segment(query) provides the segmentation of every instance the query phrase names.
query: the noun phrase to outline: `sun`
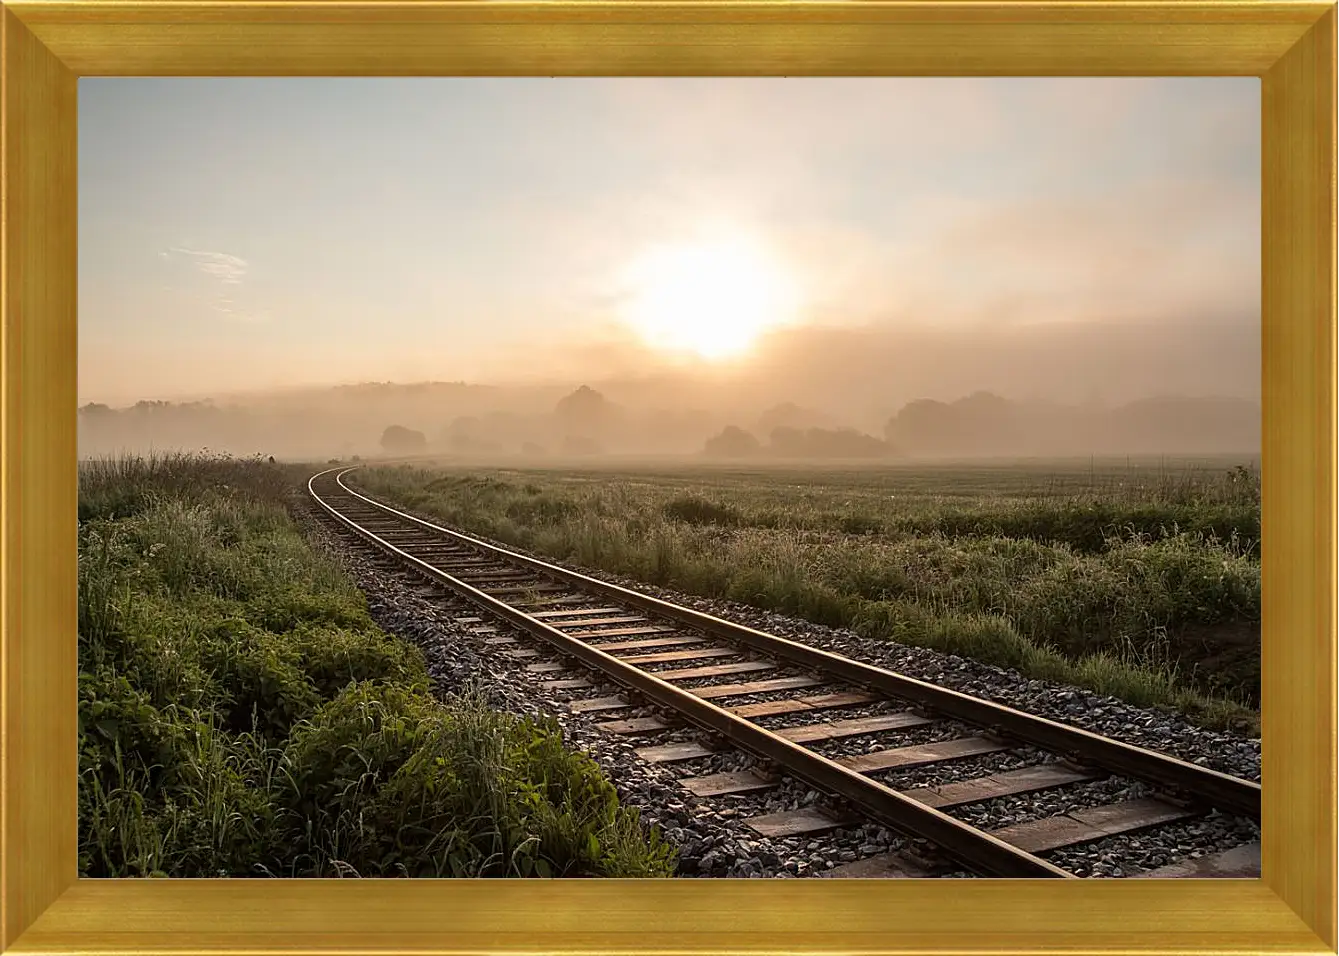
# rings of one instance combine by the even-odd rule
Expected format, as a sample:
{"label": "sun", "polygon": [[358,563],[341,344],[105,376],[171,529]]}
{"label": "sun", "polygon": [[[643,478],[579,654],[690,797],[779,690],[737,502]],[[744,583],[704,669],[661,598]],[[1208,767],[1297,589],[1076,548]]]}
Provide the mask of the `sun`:
{"label": "sun", "polygon": [[788,276],[759,244],[742,238],[732,237],[661,246],[650,251],[634,263],[630,276],[633,292],[625,318],[649,345],[668,351],[687,351],[713,361],[745,352],[765,330],[789,322],[795,310],[795,290]]}

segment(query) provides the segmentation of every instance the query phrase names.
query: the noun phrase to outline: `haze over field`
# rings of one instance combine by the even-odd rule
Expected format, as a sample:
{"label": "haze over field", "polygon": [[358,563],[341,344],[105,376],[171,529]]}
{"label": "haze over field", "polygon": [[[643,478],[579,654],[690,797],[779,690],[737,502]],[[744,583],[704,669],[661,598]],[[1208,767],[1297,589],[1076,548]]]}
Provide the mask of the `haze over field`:
{"label": "haze over field", "polygon": [[483,454],[697,453],[731,425],[751,436],[716,452],[786,456],[1253,452],[1260,446],[1259,83],[1254,79],[406,79],[82,79],[80,80],[80,396],[82,453],[149,447],[199,447],[300,457],[377,452],[387,425],[422,432],[426,449]]}

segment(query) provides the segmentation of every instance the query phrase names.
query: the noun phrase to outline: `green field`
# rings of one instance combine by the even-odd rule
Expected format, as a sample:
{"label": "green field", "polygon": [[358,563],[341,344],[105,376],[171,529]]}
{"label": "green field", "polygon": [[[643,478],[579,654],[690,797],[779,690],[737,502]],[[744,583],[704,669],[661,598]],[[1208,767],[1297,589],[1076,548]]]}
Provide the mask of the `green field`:
{"label": "green field", "polygon": [[1029,676],[1076,684],[1144,706],[1176,708],[1207,726],[1258,733],[1260,585],[1260,491],[1258,459],[1033,461],[890,466],[750,467],[650,464],[609,467],[504,468],[460,465],[381,465],[354,472],[350,480],[372,493],[439,517],[456,527],[556,558],[709,597],[724,597],[826,624],[849,626],[862,635],[926,646],[1013,668]]}
{"label": "green field", "polygon": [[565,748],[558,726],[491,711],[469,687],[442,702],[432,695],[420,650],[380,630],[370,619],[365,599],[336,563],[313,549],[288,511],[309,472],[252,460],[184,456],[84,463],[80,472],[79,527],[79,874],[86,876],[669,876],[674,871],[673,851],[642,826],[592,760]]}

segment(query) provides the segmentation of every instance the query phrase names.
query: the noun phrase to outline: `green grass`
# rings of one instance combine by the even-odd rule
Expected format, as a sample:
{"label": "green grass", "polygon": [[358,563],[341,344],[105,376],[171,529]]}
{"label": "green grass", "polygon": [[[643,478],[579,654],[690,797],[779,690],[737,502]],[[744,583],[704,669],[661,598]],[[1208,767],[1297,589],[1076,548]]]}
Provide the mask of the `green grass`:
{"label": "green grass", "polygon": [[1019,670],[1028,676],[1072,683],[1144,706],[1176,708],[1208,726],[1258,732],[1260,583],[1258,471],[1249,463],[1081,462],[838,469],[647,468],[616,470],[431,470],[419,467],[380,467],[354,473],[352,480],[371,492],[440,517],[454,526],[551,556],[709,597],[723,597],[888,639],[927,646]]}
{"label": "green grass", "polygon": [[181,457],[93,462],[81,468],[79,544],[80,874],[87,876],[666,876],[674,872],[674,853],[627,808],[620,807],[613,787],[588,757],[565,749],[559,727],[491,711],[468,687],[443,703],[432,696],[419,650],[376,628],[363,597],[335,564],[310,548],[287,510],[297,473],[263,461]]}

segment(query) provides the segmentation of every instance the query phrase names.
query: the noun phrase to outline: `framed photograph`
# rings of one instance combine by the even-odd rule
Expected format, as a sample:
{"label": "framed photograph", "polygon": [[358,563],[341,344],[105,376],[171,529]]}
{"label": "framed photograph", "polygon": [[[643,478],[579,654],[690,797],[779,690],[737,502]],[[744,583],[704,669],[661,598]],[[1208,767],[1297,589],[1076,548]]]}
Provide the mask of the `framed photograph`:
{"label": "framed photograph", "polygon": [[726,2],[6,0],[0,7],[0,370],[0,946],[15,953],[1315,952],[1336,952],[1336,6],[1331,2]]}

